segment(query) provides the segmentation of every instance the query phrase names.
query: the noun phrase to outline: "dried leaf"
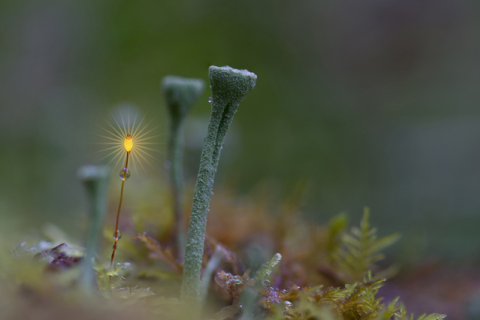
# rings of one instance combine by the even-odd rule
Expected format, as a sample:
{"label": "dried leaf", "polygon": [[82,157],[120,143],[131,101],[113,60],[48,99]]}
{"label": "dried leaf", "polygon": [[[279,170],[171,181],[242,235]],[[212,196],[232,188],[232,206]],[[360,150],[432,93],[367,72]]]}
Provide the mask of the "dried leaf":
{"label": "dried leaf", "polygon": [[144,242],[147,247],[151,252],[151,258],[158,258],[163,259],[168,262],[175,268],[175,270],[182,274],[183,270],[183,263],[178,262],[175,258],[171,249],[167,248],[162,248],[160,244],[154,239],[150,237],[144,233],[142,234],[137,234],[133,239],[139,239]]}

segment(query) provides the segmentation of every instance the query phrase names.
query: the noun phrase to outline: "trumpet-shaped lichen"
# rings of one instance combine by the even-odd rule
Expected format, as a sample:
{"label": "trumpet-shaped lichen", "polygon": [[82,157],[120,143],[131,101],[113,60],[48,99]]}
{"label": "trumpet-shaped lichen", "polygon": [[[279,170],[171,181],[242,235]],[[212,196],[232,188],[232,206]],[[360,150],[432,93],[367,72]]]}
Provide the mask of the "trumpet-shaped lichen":
{"label": "trumpet-shaped lichen", "polygon": [[182,209],[184,182],[182,163],[183,163],[183,145],[184,125],[186,117],[189,111],[203,93],[205,85],[203,80],[199,79],[190,79],[174,76],[167,76],[163,78],[161,86],[166,101],[166,105],[169,116],[168,151],[167,158],[170,163],[170,177],[172,189],[174,210],[176,219],[177,245],[180,258],[183,259],[185,247],[184,214]]}
{"label": "trumpet-shaped lichen", "polygon": [[212,92],[212,107],[207,136],[205,137],[195,189],[191,216],[187,236],[187,240],[183,278],[181,293],[182,299],[197,304],[200,298],[200,274],[204,245],[207,215],[214,182],[224,138],[240,103],[248,93],[256,85],[257,76],[245,70],[239,70],[228,67],[220,67],[212,66],[208,69]]}

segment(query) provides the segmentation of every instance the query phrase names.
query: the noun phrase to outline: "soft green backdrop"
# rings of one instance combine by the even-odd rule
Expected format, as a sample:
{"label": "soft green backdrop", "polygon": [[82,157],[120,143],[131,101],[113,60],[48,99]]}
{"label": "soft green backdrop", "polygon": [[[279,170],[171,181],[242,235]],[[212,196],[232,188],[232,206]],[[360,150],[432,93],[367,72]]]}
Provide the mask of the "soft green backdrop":
{"label": "soft green backdrop", "polygon": [[[0,11],[0,226],[4,233],[29,234],[47,222],[53,222],[77,237],[82,233],[78,217],[84,214],[83,193],[75,177],[76,168],[99,159],[92,146],[98,126],[121,103],[133,103],[150,117],[156,116],[164,132],[166,123],[163,100],[159,88],[160,78],[170,74],[207,79],[208,65],[228,65],[253,71],[258,75],[258,84],[239,108],[221,163],[217,188],[229,181],[241,194],[248,193],[261,182],[267,181],[278,198],[289,193],[297,181],[305,179],[310,183],[303,210],[308,217],[322,221],[336,213],[346,210],[357,221],[365,204],[372,208],[373,221],[388,231],[396,230],[406,234],[404,244],[414,243],[418,249],[458,256],[478,252],[477,229],[480,224],[480,40],[480,3],[473,0],[447,1],[372,1],[265,0],[89,1],[14,1],[0,0]],[[194,178],[199,160],[198,139],[209,111],[207,91],[194,109],[187,161],[188,177]]]}

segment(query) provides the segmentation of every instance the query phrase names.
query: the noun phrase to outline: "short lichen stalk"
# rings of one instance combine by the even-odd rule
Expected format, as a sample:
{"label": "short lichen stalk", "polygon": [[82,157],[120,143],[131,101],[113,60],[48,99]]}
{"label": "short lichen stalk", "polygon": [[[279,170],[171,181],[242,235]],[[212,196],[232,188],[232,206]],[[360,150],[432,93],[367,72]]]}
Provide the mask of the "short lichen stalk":
{"label": "short lichen stalk", "polygon": [[100,236],[102,232],[105,216],[107,197],[107,192],[109,171],[106,167],[89,165],[80,168],[78,172],[78,179],[82,181],[86,191],[89,209],[88,227],[85,247],[86,251],[82,262],[81,273],[81,287],[88,291],[95,287],[95,274],[92,261],[95,256]]}
{"label": "short lichen stalk", "polygon": [[188,232],[181,295],[183,300],[192,304],[194,310],[198,310],[200,287],[200,272],[202,260],[206,227],[206,219],[218,164],[224,138],[240,103],[256,83],[257,76],[245,70],[239,70],[228,67],[220,67],[212,66],[208,69],[212,92],[212,107],[207,136],[205,137],[195,189],[191,215]]}
{"label": "short lichen stalk", "polygon": [[183,260],[185,248],[185,220],[183,212],[183,194],[184,186],[183,163],[184,141],[184,123],[189,111],[203,93],[204,89],[204,81],[200,79],[190,79],[173,76],[165,76],[162,81],[161,87],[166,100],[166,104],[169,120],[167,162],[169,162],[170,178],[175,219],[176,241],[179,258]]}

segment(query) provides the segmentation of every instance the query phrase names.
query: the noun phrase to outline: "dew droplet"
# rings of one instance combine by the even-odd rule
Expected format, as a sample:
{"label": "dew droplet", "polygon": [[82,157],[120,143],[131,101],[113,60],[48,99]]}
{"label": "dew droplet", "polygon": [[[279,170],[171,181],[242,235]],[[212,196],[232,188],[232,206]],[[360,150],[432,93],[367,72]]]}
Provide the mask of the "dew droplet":
{"label": "dew droplet", "polygon": [[213,102],[212,101],[212,97],[209,97],[208,100],[209,103]]}
{"label": "dew droplet", "polygon": [[116,234],[114,231],[113,236],[114,240],[115,240],[117,241],[121,239],[122,235],[120,231],[118,229]]}
{"label": "dew droplet", "polygon": [[130,170],[128,168],[124,168],[120,171],[119,175],[120,179],[125,181],[129,179],[131,174],[130,175]]}

